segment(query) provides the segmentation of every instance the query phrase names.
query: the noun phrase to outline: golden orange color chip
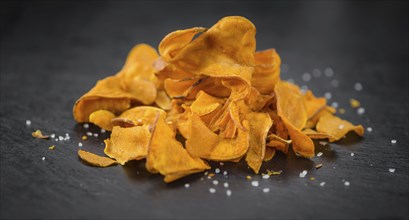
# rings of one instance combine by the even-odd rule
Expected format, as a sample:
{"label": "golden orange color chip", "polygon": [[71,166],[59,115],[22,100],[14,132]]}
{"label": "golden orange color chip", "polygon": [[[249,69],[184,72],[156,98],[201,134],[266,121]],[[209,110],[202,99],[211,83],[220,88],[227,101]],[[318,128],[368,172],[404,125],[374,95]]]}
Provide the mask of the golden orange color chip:
{"label": "golden orange color chip", "polygon": [[358,100],[351,98],[349,101],[352,108],[356,108],[360,107],[360,102]]}
{"label": "golden orange color chip", "polygon": [[147,170],[153,173],[159,173],[165,176],[165,182],[169,182],[190,174],[200,172],[211,168],[206,163],[199,158],[195,158],[189,155],[189,153],[183,148],[182,144],[175,139],[175,132],[169,127],[165,121],[165,117],[158,113],[155,121],[146,159],[146,166]]}
{"label": "golden orange color chip", "polygon": [[78,156],[84,161],[90,164],[91,165],[99,167],[107,167],[113,165],[118,163],[114,160],[107,157],[103,157],[86,151],[80,150],[78,150]]}
{"label": "golden orange color chip", "polygon": [[326,115],[322,117],[321,117],[317,124],[316,128],[318,132],[326,134],[331,136],[332,138],[329,139],[330,143],[338,140],[344,137],[348,132],[353,131],[360,136],[364,136],[364,129],[362,125],[354,125],[349,122],[345,120],[343,120],[336,116],[332,115]]}
{"label": "golden orange color chip", "polygon": [[99,110],[90,114],[89,119],[90,122],[108,131],[111,131],[113,126],[111,122],[112,119],[116,117],[112,112],[105,110]]}
{"label": "golden orange color chip", "polygon": [[[130,52],[123,67],[117,74],[98,81],[92,89],[76,101],[73,108],[73,115],[77,122],[90,122],[111,132],[110,138],[106,139],[104,152],[111,158],[102,157],[83,151],[78,152],[81,158],[96,166],[107,166],[117,163],[123,165],[132,160],[146,159],[145,167],[149,172],[163,174],[166,184],[192,174],[211,168],[204,160],[238,162],[243,158],[255,174],[259,173],[262,163],[272,160],[277,150],[287,153],[292,150],[299,156],[310,158],[314,156],[315,148],[313,139],[328,139],[332,141],[338,140],[351,130],[363,136],[363,128],[360,124],[356,126],[335,116],[336,109],[328,106],[325,98],[316,96],[309,90],[303,93],[297,85],[280,80],[281,58],[274,48],[256,51],[255,26],[248,19],[238,16],[229,16],[221,19],[210,28],[196,27],[172,32],[165,36],[159,44],[158,51],[146,44],[138,44]],[[267,171],[269,175],[279,175],[281,171]],[[358,107],[360,102],[353,100],[352,107]],[[209,179],[216,174],[208,174]],[[338,110],[343,115],[344,109]]]}
{"label": "golden orange color chip", "polygon": [[51,138],[47,135],[43,135],[41,131],[42,130],[37,130],[34,132],[32,132],[32,136],[35,138],[42,139],[48,139]]}

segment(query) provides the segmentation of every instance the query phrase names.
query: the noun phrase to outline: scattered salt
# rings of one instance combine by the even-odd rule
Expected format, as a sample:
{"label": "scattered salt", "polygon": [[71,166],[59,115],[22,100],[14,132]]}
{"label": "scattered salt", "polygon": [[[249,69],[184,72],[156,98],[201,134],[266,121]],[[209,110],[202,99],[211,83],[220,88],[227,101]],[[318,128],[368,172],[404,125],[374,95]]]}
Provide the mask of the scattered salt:
{"label": "scattered salt", "polygon": [[312,75],[315,77],[320,77],[322,74],[321,70],[317,69],[315,69],[312,71]]}
{"label": "scattered salt", "polygon": [[308,73],[304,73],[302,76],[303,81],[307,82],[311,80],[311,75]]}
{"label": "scattered salt", "polygon": [[330,92],[326,92],[324,95],[324,97],[328,100],[332,98],[332,94]]}
{"label": "scattered salt", "polygon": [[105,133],[107,131],[105,129],[101,129],[101,133]]}
{"label": "scattered salt", "polygon": [[373,130],[372,127],[367,127],[367,131],[370,132],[374,131]]}
{"label": "scattered salt", "polygon": [[322,152],[318,152],[317,155],[319,157],[320,157],[324,154]]}
{"label": "scattered salt", "polygon": [[82,147],[83,145],[80,141],[78,144],[79,147]]}
{"label": "scattered salt", "polygon": [[327,182],[322,182],[321,181],[320,186],[324,186],[326,183]]}
{"label": "scattered salt", "polygon": [[396,139],[392,139],[391,142],[392,144],[396,144],[397,142],[397,140]]}
{"label": "scattered salt", "polygon": [[93,135],[94,137],[98,137],[98,133],[94,133]]}
{"label": "scattered salt", "polygon": [[300,178],[303,178],[307,175],[308,171],[307,170],[303,170],[299,175]]}
{"label": "scattered salt", "polygon": [[328,142],[324,141],[319,141],[319,144],[324,145],[324,146],[328,144]]}
{"label": "scattered salt", "polygon": [[229,183],[227,182],[226,182],[222,185],[226,188],[228,188],[229,187]]}
{"label": "scattered salt", "polygon": [[267,193],[271,190],[268,188],[263,188],[263,192],[266,193]]}
{"label": "scattered salt", "polygon": [[63,136],[59,136],[58,138],[60,141],[64,140],[64,137]]}
{"label": "scattered salt", "polygon": [[31,120],[26,120],[26,125],[29,126],[31,125]]}
{"label": "scattered salt", "polygon": [[329,67],[325,69],[324,72],[325,76],[330,77],[332,77],[334,74],[334,72],[332,68]]}
{"label": "scattered salt", "polygon": [[219,163],[221,167],[222,166],[225,164],[222,162]]}
{"label": "scattered salt", "polygon": [[209,192],[211,193],[215,193],[216,191],[216,189],[214,188],[209,188]]}
{"label": "scattered salt", "polygon": [[396,172],[395,171],[395,168],[389,168],[389,172],[392,173]]}
{"label": "scattered salt", "polygon": [[89,128],[89,124],[88,123],[84,123],[86,124],[83,124],[83,128],[88,129]]}
{"label": "scattered salt", "polygon": [[42,157],[43,162],[45,159],[45,157]]}
{"label": "scattered salt", "polygon": [[337,106],[339,106],[337,102],[333,102],[331,105],[332,107],[337,108],[339,107]]}
{"label": "scattered salt", "polygon": [[354,89],[357,91],[362,91],[363,87],[361,83],[357,82],[359,83],[355,83],[354,85]]}
{"label": "scattered salt", "polygon": [[232,191],[228,189],[227,191],[226,189],[226,194],[227,196],[231,196],[232,192]]}
{"label": "scattered salt", "polygon": [[189,188],[190,186],[189,182],[188,184],[187,182],[184,186],[185,188]]}
{"label": "scattered salt", "polygon": [[257,187],[259,186],[259,182],[256,180],[254,181],[252,181],[251,184],[252,186]]}
{"label": "scattered salt", "polygon": [[365,113],[365,109],[363,107],[359,107],[357,110],[357,114],[361,115]]}
{"label": "scattered salt", "polygon": [[50,137],[51,138],[55,138],[55,134],[51,134]]}
{"label": "scattered salt", "polygon": [[88,136],[92,136],[92,132],[86,132],[87,137]]}
{"label": "scattered salt", "polygon": [[267,174],[265,174],[261,176],[263,177],[261,178],[265,179],[269,179],[271,177]]}
{"label": "scattered salt", "polygon": [[218,180],[214,180],[212,181],[213,185],[218,185],[219,181],[218,183]]}
{"label": "scattered salt", "polygon": [[218,168],[216,168],[215,171],[216,174],[220,173],[220,169]]}
{"label": "scattered salt", "polygon": [[58,141],[58,138],[55,138],[55,141]]}
{"label": "scattered salt", "polygon": [[228,173],[227,171],[224,171],[223,174],[224,175],[226,176]]}
{"label": "scattered salt", "polygon": [[346,186],[350,186],[350,182],[349,181],[345,181],[344,184]]}
{"label": "scattered salt", "polygon": [[344,127],[344,125],[342,123],[341,126],[340,124],[338,128],[342,130]]}

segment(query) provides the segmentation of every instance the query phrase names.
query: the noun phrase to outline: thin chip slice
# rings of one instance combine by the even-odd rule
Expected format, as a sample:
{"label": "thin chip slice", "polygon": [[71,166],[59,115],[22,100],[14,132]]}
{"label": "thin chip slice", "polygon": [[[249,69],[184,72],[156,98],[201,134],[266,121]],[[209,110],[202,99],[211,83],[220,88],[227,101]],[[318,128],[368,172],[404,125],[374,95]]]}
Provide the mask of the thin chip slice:
{"label": "thin chip slice", "polygon": [[245,158],[248,165],[257,175],[262,163],[265,158],[266,144],[266,138],[269,130],[273,123],[268,113],[263,113],[253,112],[246,115],[246,119],[248,120],[250,128],[249,127],[250,132],[249,145],[248,151]]}
{"label": "thin chip slice", "polygon": [[312,139],[328,139],[332,140],[335,138],[330,135],[325,133],[323,133],[310,129],[304,129],[302,132],[306,135]]}
{"label": "thin chip slice", "polygon": [[80,150],[78,150],[78,156],[84,161],[91,165],[99,167],[106,167],[117,164],[117,162],[116,161],[112,159],[107,157],[103,157],[86,151]]}
{"label": "thin chip slice", "polygon": [[224,104],[224,100],[214,97],[209,95],[203,91],[200,91],[197,95],[195,100],[190,107],[192,111],[193,112],[198,115],[201,116],[208,114],[212,112],[218,108],[223,102]]}
{"label": "thin chip slice", "polygon": [[94,124],[108,131],[111,131],[113,127],[111,120],[116,117],[112,112],[105,110],[100,110],[93,112],[89,117],[89,121]]}
{"label": "thin chip slice", "polygon": [[43,135],[41,131],[42,130],[37,130],[34,132],[32,132],[32,136],[35,138],[42,139],[48,139],[51,137],[47,135]]}
{"label": "thin chip slice", "polygon": [[321,117],[316,126],[316,128],[318,132],[330,135],[332,138],[329,139],[330,143],[338,140],[344,137],[348,132],[353,131],[360,136],[364,136],[364,129],[362,125],[354,125],[349,122],[345,120],[343,120],[336,116],[328,114],[322,117]]}
{"label": "thin chip slice", "polygon": [[263,161],[266,162],[270,161],[275,155],[276,151],[274,148],[266,147],[265,152],[265,153]]}
{"label": "thin chip slice", "polygon": [[311,90],[308,90],[305,94],[304,96],[306,105],[307,113],[307,118],[310,119],[313,117],[326,107],[326,99],[322,97],[320,98],[315,97]]}

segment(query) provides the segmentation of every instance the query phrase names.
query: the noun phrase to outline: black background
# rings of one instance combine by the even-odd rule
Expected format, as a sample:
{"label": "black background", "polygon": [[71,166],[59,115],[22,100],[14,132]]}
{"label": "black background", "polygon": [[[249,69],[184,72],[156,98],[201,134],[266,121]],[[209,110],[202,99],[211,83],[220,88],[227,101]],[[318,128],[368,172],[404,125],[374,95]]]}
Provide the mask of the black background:
{"label": "black background", "polygon": [[[384,218],[409,219],[408,86],[408,3],[404,1],[365,2],[321,1],[259,2],[207,1],[203,2],[183,1],[174,2],[155,1],[79,2],[1,2],[1,129],[0,218],[7,218],[229,218],[305,218],[309,219],[324,218]],[[145,42],[156,47],[162,38],[171,31],[197,26],[209,27],[226,15],[243,15],[257,26],[257,50],[275,47],[289,70],[282,73],[282,79],[293,78],[298,85],[308,85],[318,96],[331,91],[332,97],[329,103],[335,101],[347,111],[342,117],[354,123],[372,127],[373,131],[360,138],[352,134],[338,143],[316,147],[325,154],[310,160],[279,154],[272,161],[265,163],[262,169],[284,170],[281,175],[264,180],[259,176],[252,177],[260,182],[260,187],[253,187],[244,176],[253,174],[244,163],[212,164],[214,168],[218,167],[229,172],[229,176],[215,175],[220,183],[216,187],[200,173],[170,184],[163,183],[161,176],[147,173],[144,168],[144,161],[130,163],[124,167],[96,168],[85,165],[77,157],[78,141],[83,142],[86,150],[102,154],[102,141],[109,134],[102,134],[87,141],[80,140],[86,130],[74,121],[71,112],[74,101],[92,87],[97,80],[116,73],[122,66],[128,52],[134,44]],[[60,142],[33,139],[30,133],[36,129],[59,135],[70,134],[71,140]],[[322,76],[305,83],[301,77],[304,72],[311,73],[316,67],[322,71],[329,66],[334,70],[334,77]],[[358,99],[367,112],[360,116],[347,104],[350,98]],[[233,194],[228,198],[222,185],[226,180]],[[363,91],[354,91],[355,82],[363,83]],[[339,87],[333,88],[329,83],[334,79],[339,80]],[[302,170],[309,170],[307,178],[298,178]],[[323,163],[323,167],[317,171],[314,167],[317,163]],[[210,194],[208,190],[214,186],[218,192]],[[261,192],[264,187],[271,188],[269,193]],[[24,124],[27,119],[32,121],[31,127]],[[54,151],[47,150],[53,144],[57,145]],[[349,181],[352,185],[344,186],[343,180]],[[91,126],[90,130],[97,132],[98,128]],[[391,139],[397,139],[397,144],[391,144]],[[389,168],[396,168],[394,173],[388,172]],[[184,183],[190,183],[190,188],[185,188]],[[325,180],[325,187],[318,186]]]}

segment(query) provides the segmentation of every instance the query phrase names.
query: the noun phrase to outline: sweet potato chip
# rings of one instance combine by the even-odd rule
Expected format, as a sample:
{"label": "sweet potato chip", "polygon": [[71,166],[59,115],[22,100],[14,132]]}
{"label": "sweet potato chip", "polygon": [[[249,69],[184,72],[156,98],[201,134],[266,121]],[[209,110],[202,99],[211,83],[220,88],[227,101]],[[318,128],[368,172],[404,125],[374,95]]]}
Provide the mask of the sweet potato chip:
{"label": "sweet potato chip", "polygon": [[301,132],[303,133],[312,139],[327,139],[332,140],[335,138],[330,135],[325,133],[323,133],[310,129],[306,129]]}
{"label": "sweet potato chip", "polygon": [[261,113],[253,112],[246,115],[247,121],[248,119],[250,132],[249,137],[249,148],[245,158],[248,165],[257,174],[265,157],[266,143],[266,138],[269,130],[273,123],[268,113]]}
{"label": "sweet potato chip", "polygon": [[288,123],[292,125],[295,129],[302,129],[305,125],[307,121],[307,111],[304,98],[302,96],[299,89],[296,85],[281,81],[276,85],[274,92],[275,91],[276,96],[277,100],[277,114]]}
{"label": "sweet potato chip", "polygon": [[273,93],[275,85],[279,82],[280,78],[280,70],[281,60],[279,56],[274,49],[267,49],[269,50],[259,51],[255,53],[255,70],[253,74],[251,82],[252,82],[252,86],[256,88],[260,93],[265,95]]}
{"label": "sweet potato chip", "polygon": [[158,114],[153,130],[152,136],[150,141],[147,158],[146,165],[147,170],[154,173],[160,173],[165,176],[165,182],[173,181],[177,179],[193,173],[200,172],[211,168],[206,163],[199,158],[194,158],[189,155],[187,151],[183,148],[182,144],[175,139],[175,132],[165,123],[165,117]]}
{"label": "sweet potato chip", "polygon": [[362,125],[354,125],[349,122],[345,120],[343,120],[336,116],[328,114],[320,118],[316,126],[317,131],[331,136],[334,138],[330,138],[330,142],[333,142],[338,140],[344,137],[348,132],[353,131],[360,136],[364,136],[364,129]]}
{"label": "sweet potato chip", "polygon": [[265,153],[263,161],[266,162],[270,161],[275,155],[276,151],[274,148],[266,147],[265,152]]}
{"label": "sweet potato chip", "polygon": [[326,99],[322,97],[320,98],[315,97],[311,91],[309,89],[305,94],[304,96],[306,105],[307,114],[307,118],[310,119],[316,115],[322,110],[326,107]]}
{"label": "sweet potato chip", "polygon": [[99,110],[90,114],[89,119],[90,122],[108,131],[111,131],[113,126],[111,122],[112,119],[116,117],[112,112],[105,110]]}
{"label": "sweet potato chip", "polygon": [[84,161],[91,165],[99,167],[106,167],[117,164],[118,163],[114,160],[107,157],[103,157],[86,151],[80,150],[78,150],[78,156]]}
{"label": "sweet potato chip", "polygon": [[197,95],[195,100],[190,107],[192,111],[200,116],[202,116],[210,113],[217,109],[225,101],[212,96],[211,96],[206,93],[202,91],[200,91]]}

